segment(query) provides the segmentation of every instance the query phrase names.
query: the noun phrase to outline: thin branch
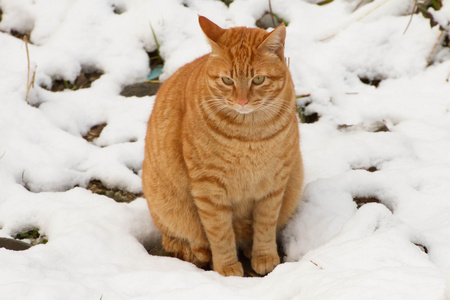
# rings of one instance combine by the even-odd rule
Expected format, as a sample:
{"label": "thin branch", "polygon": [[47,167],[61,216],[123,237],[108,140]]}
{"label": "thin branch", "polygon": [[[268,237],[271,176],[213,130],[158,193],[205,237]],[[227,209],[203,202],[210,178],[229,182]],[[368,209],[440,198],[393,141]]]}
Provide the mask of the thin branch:
{"label": "thin branch", "polygon": [[28,66],[27,79],[27,83],[26,87],[27,87],[26,97],[25,99],[28,104],[29,104],[28,99],[29,92],[30,88],[30,82],[29,84],[30,78],[30,62],[28,46],[28,40],[26,35],[24,35],[23,39],[25,43],[27,58]]}
{"label": "thin branch", "polygon": [[334,37],[341,31],[346,29],[352,24],[356,22],[358,22],[367,17],[375,11],[387,3],[392,0],[376,0],[371,3],[364,6],[362,8],[351,14],[344,23],[333,30],[335,31],[321,38],[319,38],[319,41],[325,41],[330,39]]}
{"label": "thin branch", "polygon": [[360,1],[353,10],[352,13],[354,12],[361,7],[361,6],[365,0],[360,0]]}
{"label": "thin branch", "polygon": [[34,87],[35,75],[36,71],[34,71],[32,76],[31,79],[31,83],[30,80],[30,76],[31,66],[29,53],[28,44],[28,39],[26,35],[24,35],[23,40],[25,43],[27,58],[28,66],[27,70],[27,75],[26,96],[25,101],[26,99],[27,104],[29,104],[28,98],[31,88]]}
{"label": "thin branch", "polygon": [[406,28],[405,29],[403,33],[404,36],[409,27],[412,21],[414,14],[415,11],[417,6],[417,0],[415,0],[414,3],[413,10],[412,8],[411,16],[408,23]]}
{"label": "thin branch", "polygon": [[274,29],[276,26],[276,25],[274,17],[273,10],[272,12],[271,0],[268,0],[269,4],[269,9],[273,25]]}
{"label": "thin branch", "polygon": [[313,261],[311,259],[310,261],[311,263],[320,269],[323,270],[323,268],[319,265]]}
{"label": "thin branch", "polygon": [[436,50],[438,45],[439,45],[443,35],[444,31],[445,30],[441,30],[439,35],[435,43],[429,56],[427,60],[427,66],[430,66],[431,62],[432,59]]}

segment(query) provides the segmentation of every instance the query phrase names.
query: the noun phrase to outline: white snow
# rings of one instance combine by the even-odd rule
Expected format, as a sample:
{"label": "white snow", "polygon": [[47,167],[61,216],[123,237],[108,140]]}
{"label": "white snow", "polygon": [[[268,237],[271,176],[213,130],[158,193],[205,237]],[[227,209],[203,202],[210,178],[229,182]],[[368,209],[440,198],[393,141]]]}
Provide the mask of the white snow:
{"label": "white snow", "polygon": [[[0,24],[0,237],[10,237],[32,228],[38,228],[50,241],[19,252],[0,248],[0,299],[315,299],[346,299],[441,300],[450,298],[450,47],[435,46],[442,32],[420,14],[414,15],[408,27],[413,0],[375,0],[355,10],[360,0],[338,0],[320,7],[308,0],[271,0],[273,12],[288,21],[286,51],[298,95],[310,95],[299,99],[309,113],[316,112],[321,116],[318,122],[300,125],[306,177],[305,190],[299,210],[282,234],[286,261],[265,278],[226,278],[214,272],[197,269],[194,265],[173,258],[150,256],[146,249],[158,243],[159,233],[151,219],[144,198],[139,198],[130,204],[118,203],[105,196],[96,195],[85,189],[90,180],[100,180],[106,185],[138,193],[142,191],[140,176],[146,126],[155,97],[126,98],[119,95],[123,86],[144,80],[150,72],[147,53],[155,50],[158,43],[165,63],[162,79],[166,79],[184,64],[208,52],[208,45],[197,23],[197,14],[204,15],[223,27],[252,26],[269,8],[269,0],[236,0],[228,7],[219,0],[58,0],[0,0],[3,15]],[[47,90],[54,78],[73,82],[82,70],[97,70],[104,73],[90,88],[74,91],[52,92]],[[10,35],[11,31],[31,33],[30,56],[30,75],[36,71],[35,82],[26,101],[28,65],[24,42]],[[447,30],[450,19],[450,3],[444,0],[442,10],[429,10],[441,27]],[[90,143],[82,138],[93,125],[108,123],[99,138]],[[357,207],[354,197],[365,198],[375,197],[381,201]],[[360,78],[370,81],[381,80],[377,87],[363,83]],[[389,131],[376,132],[381,123]],[[377,167],[377,172],[367,172],[370,167]]]}

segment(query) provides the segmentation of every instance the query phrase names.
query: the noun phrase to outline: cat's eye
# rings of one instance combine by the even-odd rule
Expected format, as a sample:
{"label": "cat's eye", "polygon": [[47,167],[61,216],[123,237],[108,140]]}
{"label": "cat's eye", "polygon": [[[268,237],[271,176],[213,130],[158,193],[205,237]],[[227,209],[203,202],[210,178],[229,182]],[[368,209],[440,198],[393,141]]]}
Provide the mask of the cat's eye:
{"label": "cat's eye", "polygon": [[222,81],[227,85],[231,85],[235,83],[234,82],[231,78],[227,77],[222,77]]}
{"label": "cat's eye", "polygon": [[253,84],[258,85],[262,84],[265,80],[265,76],[256,76],[258,77],[254,77],[252,81]]}

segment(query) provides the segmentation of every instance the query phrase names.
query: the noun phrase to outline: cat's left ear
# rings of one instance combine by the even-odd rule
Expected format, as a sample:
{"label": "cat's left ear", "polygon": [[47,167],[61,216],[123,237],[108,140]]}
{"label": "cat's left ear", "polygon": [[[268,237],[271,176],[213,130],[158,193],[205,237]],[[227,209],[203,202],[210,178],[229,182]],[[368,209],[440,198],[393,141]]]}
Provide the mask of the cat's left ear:
{"label": "cat's left ear", "polygon": [[284,24],[283,23],[280,25],[272,31],[258,47],[258,50],[265,52],[270,52],[276,54],[280,59],[284,60],[284,48],[286,33],[286,28]]}
{"label": "cat's left ear", "polygon": [[226,30],[220,27],[205,17],[201,16],[199,16],[199,24],[202,30],[208,39],[208,40],[211,45],[213,52],[213,53],[221,50],[217,43],[219,39],[223,34]]}

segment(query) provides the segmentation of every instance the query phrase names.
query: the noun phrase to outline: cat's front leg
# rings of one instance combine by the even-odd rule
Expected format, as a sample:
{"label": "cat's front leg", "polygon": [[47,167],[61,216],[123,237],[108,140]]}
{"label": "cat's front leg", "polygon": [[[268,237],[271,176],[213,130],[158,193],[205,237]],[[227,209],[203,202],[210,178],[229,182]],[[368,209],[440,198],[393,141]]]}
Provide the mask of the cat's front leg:
{"label": "cat's front leg", "polygon": [[229,206],[220,201],[217,196],[213,199],[209,197],[194,196],[194,201],[198,208],[198,212],[210,245],[210,248],[212,253],[213,269],[224,276],[243,276],[243,269],[242,265],[238,260],[235,237],[235,234],[232,225],[232,211],[231,206]]}
{"label": "cat's front leg", "polygon": [[252,257],[251,264],[254,271],[261,275],[264,275],[270,272],[281,262],[277,252],[276,235],[279,213],[285,188],[279,190],[271,193],[265,197],[255,202],[253,213],[253,238]]}

